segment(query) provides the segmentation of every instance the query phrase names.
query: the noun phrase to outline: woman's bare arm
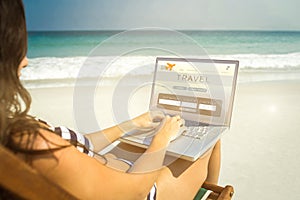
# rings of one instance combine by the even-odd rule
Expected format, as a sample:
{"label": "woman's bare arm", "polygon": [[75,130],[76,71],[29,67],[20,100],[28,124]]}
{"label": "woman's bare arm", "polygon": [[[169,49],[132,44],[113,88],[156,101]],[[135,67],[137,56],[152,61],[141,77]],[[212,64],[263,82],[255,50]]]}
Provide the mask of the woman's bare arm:
{"label": "woman's bare arm", "polygon": [[86,137],[90,139],[93,144],[94,148],[94,151],[98,152],[105,148],[107,146],[121,137],[126,133],[134,130],[140,128],[149,129],[154,128],[159,124],[154,121],[160,121],[164,118],[164,114],[160,112],[156,111],[154,112],[147,112],[137,117],[132,120],[127,121],[112,127],[103,130],[88,134],[85,134]]}
{"label": "woman's bare arm", "polygon": [[172,136],[176,134],[183,122],[180,118],[179,116],[174,117],[166,116],[161,125],[161,127],[158,131],[156,135],[154,136],[150,146],[148,148],[135,162],[133,166],[130,170],[129,172],[134,173],[143,173],[155,170],[161,169],[163,166],[163,161],[165,156],[166,150],[170,142]]}
{"label": "woman's bare arm", "polygon": [[94,147],[94,151],[97,152],[101,151],[103,149],[118,139],[124,135],[124,133],[128,132],[132,130],[133,130],[133,126],[128,126],[131,124],[127,122],[124,122],[124,123],[108,128],[103,130],[88,134],[85,134],[85,135],[92,143]]}
{"label": "woman's bare arm", "polygon": [[[32,163],[34,167],[54,182],[81,199],[122,199],[125,197],[128,199],[141,199],[145,198],[160,174],[161,165],[164,157],[164,153],[161,153],[155,160],[157,163],[154,170],[147,170],[147,166],[153,163],[153,158],[145,156],[141,156],[141,157],[134,166],[133,172],[141,172],[139,173],[124,173],[105,166],[95,159],[80,152],[72,146],[70,146],[57,151],[50,155],[42,155],[34,158]],[[170,117],[166,117],[166,123],[153,140],[147,151],[150,153],[157,152],[163,149],[165,149],[170,140],[173,131],[178,127],[178,121]],[[41,130],[42,135],[52,142],[50,143],[42,139],[37,140],[39,145],[34,147],[39,149],[52,148],[58,147],[53,144],[64,145],[68,145],[69,143],[53,133],[45,130]]]}
{"label": "woman's bare arm", "polygon": [[[86,155],[86,154],[79,152],[74,146],[70,146],[56,151],[52,153],[36,156],[33,157],[32,165],[35,168],[51,180],[73,194],[80,199],[122,199],[126,196],[126,199],[141,199],[145,198],[156,180],[160,173],[160,170],[156,170],[148,173],[134,174],[130,174],[121,172],[105,166],[93,158]],[[50,143],[42,139],[38,139],[39,144],[34,146],[37,149],[53,148],[58,147],[53,144],[64,145],[69,145],[69,143],[51,132],[45,130],[41,130],[42,135],[52,142]]]}

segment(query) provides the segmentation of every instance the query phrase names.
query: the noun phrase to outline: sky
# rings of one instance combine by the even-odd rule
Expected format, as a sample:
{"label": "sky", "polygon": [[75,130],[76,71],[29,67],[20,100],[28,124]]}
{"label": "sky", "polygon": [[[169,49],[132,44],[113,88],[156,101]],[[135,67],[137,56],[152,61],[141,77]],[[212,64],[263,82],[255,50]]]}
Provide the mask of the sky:
{"label": "sky", "polygon": [[123,30],[135,28],[150,27],[157,27],[181,30],[300,30],[300,0],[23,0],[25,5],[28,31],[39,30]]}

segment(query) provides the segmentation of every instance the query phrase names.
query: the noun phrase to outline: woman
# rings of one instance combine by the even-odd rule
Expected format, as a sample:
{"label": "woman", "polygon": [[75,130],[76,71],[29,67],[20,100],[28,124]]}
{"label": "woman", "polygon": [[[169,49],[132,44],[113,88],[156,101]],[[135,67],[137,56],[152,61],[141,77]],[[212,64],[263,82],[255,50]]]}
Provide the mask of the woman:
{"label": "woman", "polygon": [[[191,165],[179,177],[174,177],[170,169],[173,168],[179,171],[185,163],[180,160],[172,164],[170,168],[162,166],[166,148],[170,142],[171,138],[176,134],[183,122],[179,116],[172,117],[163,115],[159,113],[146,113],[128,122],[95,133],[87,134],[86,143],[81,144],[71,136],[82,137],[81,135],[63,127],[55,128],[35,119],[28,114],[31,102],[30,95],[20,82],[19,78],[21,71],[28,63],[26,56],[27,50],[27,36],[25,18],[23,5],[21,0],[0,0],[0,7],[0,98],[0,142],[45,176],[80,199],[143,199],[147,198],[152,199],[192,199],[205,180],[214,183],[218,181],[220,163],[220,145],[218,141],[215,147]],[[154,120],[161,120],[161,126],[148,149],[130,166],[127,162],[112,155],[100,156],[91,151],[92,147],[97,151],[101,150],[109,143],[114,141],[123,135],[125,130],[137,128],[155,128]],[[107,166],[123,166],[123,170],[116,170]],[[69,134],[69,139],[63,138],[66,132]],[[106,137],[106,141],[99,140]],[[2,190],[2,197],[5,191]]]}

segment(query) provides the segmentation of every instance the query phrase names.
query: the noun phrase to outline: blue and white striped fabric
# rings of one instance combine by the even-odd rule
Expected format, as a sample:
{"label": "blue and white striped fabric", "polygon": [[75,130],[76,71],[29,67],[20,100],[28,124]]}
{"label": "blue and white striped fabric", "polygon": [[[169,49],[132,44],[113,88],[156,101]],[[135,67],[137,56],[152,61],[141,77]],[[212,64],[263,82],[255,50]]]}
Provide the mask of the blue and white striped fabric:
{"label": "blue and white striped fabric", "polygon": [[[83,135],[68,128],[63,126],[58,126],[60,127],[54,127],[53,131],[64,139],[70,141],[70,143],[74,145],[79,151],[88,155],[92,157],[94,156],[93,149],[94,149],[93,145],[90,140]],[[82,145],[78,145],[79,142]]]}
{"label": "blue and white striped fabric", "polygon": [[147,200],[156,200],[156,195],[157,191],[156,182],[152,187],[147,197]]}

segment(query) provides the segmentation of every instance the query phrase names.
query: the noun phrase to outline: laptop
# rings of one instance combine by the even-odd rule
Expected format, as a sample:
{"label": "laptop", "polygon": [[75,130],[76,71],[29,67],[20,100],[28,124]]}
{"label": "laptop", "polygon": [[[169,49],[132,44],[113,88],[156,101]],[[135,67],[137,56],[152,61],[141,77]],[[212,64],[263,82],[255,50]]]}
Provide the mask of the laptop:
{"label": "laptop", "polygon": [[[215,144],[220,138],[224,132],[230,128],[231,119],[236,86],[239,62],[235,60],[226,60],[177,58],[157,57],[155,67],[149,109],[152,110],[159,110],[171,116],[180,115],[185,121],[184,130],[180,133],[176,139],[171,142],[167,149],[167,154],[191,161],[195,161]],[[123,142],[140,147],[147,148],[156,132],[157,130],[136,130],[127,134],[120,139]]]}

